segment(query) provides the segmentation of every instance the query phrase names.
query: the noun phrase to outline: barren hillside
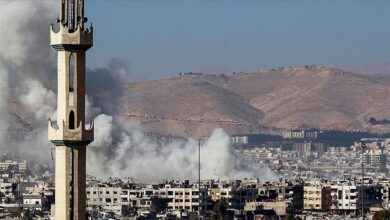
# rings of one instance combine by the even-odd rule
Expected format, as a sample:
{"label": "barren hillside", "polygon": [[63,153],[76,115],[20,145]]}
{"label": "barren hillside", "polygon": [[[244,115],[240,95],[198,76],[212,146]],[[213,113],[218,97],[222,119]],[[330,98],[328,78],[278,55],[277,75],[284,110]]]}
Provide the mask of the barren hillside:
{"label": "barren hillside", "polygon": [[357,130],[368,130],[378,132],[390,132],[390,125],[369,125],[367,121],[371,116],[380,119],[390,119],[390,77],[374,75],[361,75],[350,73],[337,69],[314,67],[311,68],[288,68],[250,73],[242,73],[227,75],[212,75],[190,74],[153,81],[142,82],[129,84],[123,98],[122,114],[128,117],[132,117],[140,119],[148,129],[155,132],[167,134],[199,136],[208,135],[216,127],[221,127],[231,134],[264,132],[269,128],[288,128],[311,127],[326,129]]}

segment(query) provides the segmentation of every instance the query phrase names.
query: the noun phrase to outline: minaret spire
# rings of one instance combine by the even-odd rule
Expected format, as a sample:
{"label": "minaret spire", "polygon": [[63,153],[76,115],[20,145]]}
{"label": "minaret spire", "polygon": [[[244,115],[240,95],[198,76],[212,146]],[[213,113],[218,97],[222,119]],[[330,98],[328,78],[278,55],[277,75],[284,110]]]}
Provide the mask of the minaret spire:
{"label": "minaret spire", "polygon": [[51,46],[57,51],[58,57],[58,66],[57,119],[56,125],[49,120],[48,131],[49,140],[56,145],[55,170],[55,189],[56,193],[55,202],[55,220],[86,220],[86,146],[94,140],[94,124],[90,123],[89,129],[85,125],[85,103],[86,79],[85,75],[86,67],[86,51],[93,46],[93,33],[92,26],[88,29],[84,28],[84,23],[88,20],[84,16],[84,0],[60,0],[60,16],[58,20],[59,31],[54,31],[53,24],[51,27]]}
{"label": "minaret spire", "polygon": [[74,31],[78,29],[79,28],[84,29],[84,24],[87,20],[87,19],[84,15],[84,0],[61,0],[60,11],[60,16],[59,21],[62,25],[66,26],[70,29],[68,30]]}

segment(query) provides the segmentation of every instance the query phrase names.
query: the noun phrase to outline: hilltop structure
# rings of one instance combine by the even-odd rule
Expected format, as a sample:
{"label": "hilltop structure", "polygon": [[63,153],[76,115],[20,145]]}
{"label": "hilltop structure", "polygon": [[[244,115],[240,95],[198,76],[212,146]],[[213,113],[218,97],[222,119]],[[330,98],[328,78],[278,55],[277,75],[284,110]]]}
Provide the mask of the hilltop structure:
{"label": "hilltop structure", "polygon": [[87,19],[84,15],[84,0],[60,0],[61,7],[60,18],[56,20],[59,25],[59,31],[55,31],[53,25],[51,27],[51,46],[58,51],[58,82],[57,105],[57,123],[56,125],[49,120],[48,132],[49,138],[56,146],[55,155],[55,220],[66,220],[70,219],[81,220],[86,220],[86,146],[94,140],[94,129],[93,122],[88,129],[85,129],[85,87],[86,51],[93,46],[93,32],[92,25],[89,29],[84,27]]}

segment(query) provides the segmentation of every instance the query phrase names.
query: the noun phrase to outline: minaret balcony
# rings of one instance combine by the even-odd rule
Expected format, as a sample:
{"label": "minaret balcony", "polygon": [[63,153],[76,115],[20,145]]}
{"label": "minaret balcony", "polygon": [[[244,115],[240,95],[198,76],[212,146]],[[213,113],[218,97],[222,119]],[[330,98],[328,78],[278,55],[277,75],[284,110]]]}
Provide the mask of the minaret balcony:
{"label": "minaret balcony", "polygon": [[61,51],[62,50],[87,50],[93,46],[93,31],[79,27],[75,30],[70,30],[67,26],[60,24],[60,29],[58,32],[54,31],[54,28],[52,23],[51,28],[51,46],[57,50]]}
{"label": "minaret balcony", "polygon": [[91,123],[89,128],[84,130],[84,126],[82,126],[84,122],[82,120],[76,129],[69,129],[66,125],[64,121],[60,124],[57,125],[59,126],[54,126],[51,120],[49,118],[48,126],[49,140],[53,142],[55,145],[60,146],[76,146],[74,147],[81,146],[85,146],[92,142],[94,139],[94,124],[93,122]]}

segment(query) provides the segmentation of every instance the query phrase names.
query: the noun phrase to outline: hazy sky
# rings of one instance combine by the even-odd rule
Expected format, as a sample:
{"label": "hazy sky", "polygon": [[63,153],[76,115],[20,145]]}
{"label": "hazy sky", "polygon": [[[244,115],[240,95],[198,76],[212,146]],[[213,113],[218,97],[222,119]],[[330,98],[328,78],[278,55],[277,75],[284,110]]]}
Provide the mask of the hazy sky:
{"label": "hazy sky", "polygon": [[247,71],[265,68],[284,66],[298,66],[308,64],[351,64],[390,61],[390,1],[267,1],[213,0],[178,0],[174,1],[158,0],[86,0],[86,14],[94,24],[95,38],[95,45],[89,54],[88,63],[92,68],[104,65],[112,58],[121,58],[130,68],[131,73],[146,79],[162,77],[188,71]]}

